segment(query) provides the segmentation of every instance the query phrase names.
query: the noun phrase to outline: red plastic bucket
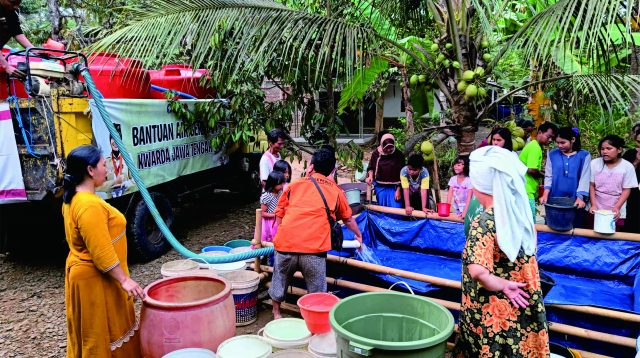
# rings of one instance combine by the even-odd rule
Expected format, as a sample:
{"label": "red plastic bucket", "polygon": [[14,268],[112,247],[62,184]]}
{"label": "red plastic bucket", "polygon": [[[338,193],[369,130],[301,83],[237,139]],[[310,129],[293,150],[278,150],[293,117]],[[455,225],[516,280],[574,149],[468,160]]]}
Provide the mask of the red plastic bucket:
{"label": "red plastic bucket", "polygon": [[437,205],[437,209],[438,215],[442,217],[446,217],[450,216],[450,212],[451,204],[447,203],[438,203]]}
{"label": "red plastic bucket", "polygon": [[302,296],[297,302],[297,304],[300,309],[301,314],[310,332],[317,334],[328,333],[331,329],[329,321],[329,313],[334,305],[339,302],[339,298],[329,293],[324,293],[313,293]]}

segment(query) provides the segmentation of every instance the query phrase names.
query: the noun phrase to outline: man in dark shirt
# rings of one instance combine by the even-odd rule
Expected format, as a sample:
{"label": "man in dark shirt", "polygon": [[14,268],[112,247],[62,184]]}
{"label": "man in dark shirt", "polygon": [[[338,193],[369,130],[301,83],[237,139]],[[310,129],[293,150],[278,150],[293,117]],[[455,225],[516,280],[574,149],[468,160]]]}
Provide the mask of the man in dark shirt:
{"label": "man in dark shirt", "polygon": [[[0,47],[2,47],[13,37],[25,48],[34,47],[23,33],[21,29],[17,12],[21,3],[21,0],[0,0]],[[9,64],[3,56],[0,56],[0,68],[4,69],[9,76],[20,77],[24,77],[24,74]]]}

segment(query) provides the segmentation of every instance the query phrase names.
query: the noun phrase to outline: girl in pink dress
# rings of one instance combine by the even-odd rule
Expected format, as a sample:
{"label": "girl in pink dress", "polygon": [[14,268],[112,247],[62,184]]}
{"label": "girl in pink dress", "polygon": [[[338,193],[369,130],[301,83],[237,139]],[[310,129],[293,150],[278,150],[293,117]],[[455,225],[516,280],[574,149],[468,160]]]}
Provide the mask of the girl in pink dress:
{"label": "girl in pink dress", "polygon": [[272,171],[267,178],[265,185],[265,190],[260,197],[260,201],[262,213],[262,242],[272,242],[277,230],[277,225],[274,213],[283,190],[283,186],[285,182],[285,176],[282,172],[276,171]]}

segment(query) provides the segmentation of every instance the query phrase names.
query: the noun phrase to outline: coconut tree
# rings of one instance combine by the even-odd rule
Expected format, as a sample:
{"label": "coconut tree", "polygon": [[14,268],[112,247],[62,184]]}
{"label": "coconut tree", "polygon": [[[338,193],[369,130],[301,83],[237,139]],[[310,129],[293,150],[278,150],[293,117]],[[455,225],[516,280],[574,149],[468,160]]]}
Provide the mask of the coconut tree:
{"label": "coconut tree", "polygon": [[[132,19],[97,44],[96,49],[114,51],[152,63],[169,56],[188,44],[192,65],[208,67],[231,78],[246,73],[263,73],[267,68],[294,76],[302,70],[309,81],[327,86],[333,84],[327,77],[350,81],[356,71],[365,68],[374,57],[389,57],[390,48],[415,62],[443,97],[451,115],[449,128],[458,139],[460,153],[472,150],[479,121],[494,104],[519,90],[546,83],[561,81],[579,93],[595,97],[605,106],[627,101],[640,92],[640,82],[637,76],[626,74],[613,64],[611,55],[627,51],[634,43],[630,23],[637,15],[633,11],[634,0],[528,0],[524,1],[504,0],[354,0],[318,1],[308,0],[279,2],[267,0],[189,0],[180,2],[160,0],[134,11]],[[486,99],[486,84],[499,60],[511,49],[520,49],[528,62],[537,68],[539,76],[490,103]],[[599,70],[558,74],[556,62],[572,58],[558,53],[579,57],[582,64]],[[411,31],[419,40],[400,43],[397,36],[407,35]],[[409,148],[427,134],[419,133],[407,143]],[[436,36],[428,39],[424,30],[435,31]],[[226,51],[215,51],[215,43],[224,46]],[[612,40],[612,34],[620,34],[618,43]],[[507,36],[497,42],[496,34]],[[380,26],[381,18],[387,26]],[[619,64],[625,60],[617,56]]]}

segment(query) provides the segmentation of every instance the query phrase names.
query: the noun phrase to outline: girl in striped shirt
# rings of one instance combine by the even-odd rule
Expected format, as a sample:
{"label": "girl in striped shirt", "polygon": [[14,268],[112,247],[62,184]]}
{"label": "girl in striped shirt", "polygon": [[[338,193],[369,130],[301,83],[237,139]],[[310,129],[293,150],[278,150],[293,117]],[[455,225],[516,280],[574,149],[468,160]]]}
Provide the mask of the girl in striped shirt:
{"label": "girl in striped shirt", "polygon": [[283,191],[283,187],[285,182],[285,174],[279,171],[272,171],[267,178],[265,185],[265,190],[260,197],[260,201],[262,213],[262,242],[272,242],[277,230],[277,225],[274,214],[280,197]]}

